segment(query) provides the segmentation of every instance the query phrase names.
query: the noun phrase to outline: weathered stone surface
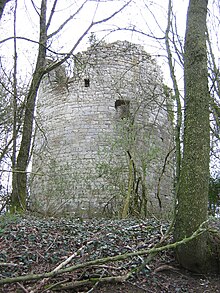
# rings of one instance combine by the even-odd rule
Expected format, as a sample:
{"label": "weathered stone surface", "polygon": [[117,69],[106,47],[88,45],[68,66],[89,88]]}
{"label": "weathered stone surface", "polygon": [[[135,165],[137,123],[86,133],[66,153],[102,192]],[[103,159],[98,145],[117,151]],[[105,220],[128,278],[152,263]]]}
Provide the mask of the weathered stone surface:
{"label": "weathered stone surface", "polygon": [[[132,202],[136,196],[139,207],[137,212],[146,215],[151,212],[158,214],[171,212],[172,206],[173,170],[172,154],[173,142],[173,134],[172,123],[169,119],[167,103],[170,103],[169,98],[165,96],[163,89],[163,83],[160,70],[155,61],[144,51],[142,47],[125,41],[119,41],[111,44],[104,43],[92,46],[86,51],[76,55],[73,76],[67,78],[63,67],[52,72],[44,80],[41,86],[38,102],[37,113],[38,128],[36,135],[33,160],[33,173],[42,173],[33,176],[31,187],[31,202],[34,207],[47,213],[68,212],[81,216],[90,216],[101,215],[103,208],[111,214],[120,213],[128,191],[129,178],[133,179]],[[129,177],[129,153],[133,162],[133,170]],[[166,167],[164,171],[164,163],[168,152],[172,153],[166,162]],[[135,204],[129,212],[135,214]]]}

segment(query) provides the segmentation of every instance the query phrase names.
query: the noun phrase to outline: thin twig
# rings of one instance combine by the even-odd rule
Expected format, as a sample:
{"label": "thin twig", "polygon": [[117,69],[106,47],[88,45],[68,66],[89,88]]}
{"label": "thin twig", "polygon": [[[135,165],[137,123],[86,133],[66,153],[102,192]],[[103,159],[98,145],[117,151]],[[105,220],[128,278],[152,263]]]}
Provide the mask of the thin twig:
{"label": "thin twig", "polygon": [[30,293],[29,292],[23,285],[18,282],[18,286],[26,293]]}
{"label": "thin twig", "polygon": [[87,292],[87,293],[91,293],[98,285],[104,274],[104,269],[100,277],[92,288],[88,291]]}
{"label": "thin twig", "polygon": [[[56,268],[51,271],[51,273],[54,273],[60,270],[65,266],[76,256],[88,245],[92,243],[94,241],[90,241],[85,245],[84,245],[81,247],[69,257],[64,261],[57,266]],[[47,278],[43,278],[40,283],[37,287],[37,288],[34,289],[30,292],[32,293],[39,292],[39,291],[49,280],[48,276]],[[51,246],[53,245],[55,241],[53,241],[52,245],[50,245],[48,249],[47,248],[47,252]],[[56,287],[56,284],[55,285]],[[54,285],[53,286],[54,288]]]}
{"label": "thin twig", "polygon": [[10,263],[0,262],[0,266],[18,266],[18,265],[14,263]]}
{"label": "thin twig", "polygon": [[54,244],[58,236],[56,233],[55,239],[53,241],[48,247],[45,252],[45,253],[49,251],[50,249]]}
{"label": "thin twig", "polygon": [[130,277],[130,273],[128,273],[128,274],[120,276],[113,276],[101,278],[92,278],[88,280],[77,281],[69,282],[58,287],[53,288],[57,291],[59,290],[60,291],[72,289],[84,286],[90,286],[94,285],[98,282],[99,283],[118,282],[124,282]]}
{"label": "thin twig", "polygon": [[87,246],[92,243],[94,242],[92,241],[90,241],[85,244],[87,245],[84,245],[81,247],[75,252],[64,261],[57,266],[53,271],[52,269],[52,272],[56,272],[63,268],[65,266],[76,256]]}

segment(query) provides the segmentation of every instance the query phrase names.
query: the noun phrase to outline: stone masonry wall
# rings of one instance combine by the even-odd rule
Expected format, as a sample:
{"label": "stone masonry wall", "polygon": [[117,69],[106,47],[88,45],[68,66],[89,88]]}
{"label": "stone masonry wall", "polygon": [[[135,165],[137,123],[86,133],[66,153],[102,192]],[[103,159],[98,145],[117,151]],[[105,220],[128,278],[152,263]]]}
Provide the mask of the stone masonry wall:
{"label": "stone masonry wall", "polygon": [[[170,212],[172,206],[173,170],[172,154],[168,156],[173,146],[172,122],[169,118],[168,107],[169,99],[164,94],[163,83],[159,68],[156,63],[141,47],[125,41],[120,41],[110,44],[103,43],[91,46],[87,51],[77,54],[75,59],[73,76],[68,77],[63,66],[51,72],[43,81],[39,93],[37,112],[37,118],[38,124],[34,146],[33,165],[33,176],[31,180],[31,205],[36,209],[48,214],[67,213],[85,217],[102,215],[103,211],[109,214],[119,215],[122,211],[128,198],[129,182],[132,182],[132,189],[133,199],[130,198],[131,207],[129,213],[138,213],[146,216],[150,213],[162,214]],[[166,160],[166,168],[163,167]]]}

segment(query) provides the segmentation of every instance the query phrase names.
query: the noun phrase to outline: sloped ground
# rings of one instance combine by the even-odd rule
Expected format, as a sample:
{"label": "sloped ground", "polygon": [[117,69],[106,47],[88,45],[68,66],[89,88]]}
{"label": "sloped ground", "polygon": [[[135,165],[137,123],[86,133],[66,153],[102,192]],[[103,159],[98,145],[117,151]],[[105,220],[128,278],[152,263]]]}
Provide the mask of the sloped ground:
{"label": "sloped ground", "polygon": [[[0,279],[33,273],[50,272],[72,255],[71,261],[62,268],[104,257],[133,252],[138,250],[152,248],[163,236],[168,226],[167,224],[152,219],[148,220],[114,220],[94,219],[90,220],[70,219],[46,219],[26,215],[22,217],[16,217],[10,218],[0,217]],[[207,293],[220,292],[220,280],[218,276],[195,275],[179,268],[174,258],[172,251],[165,251],[154,258],[138,272],[134,273],[124,282],[120,283],[115,281],[102,283],[103,278],[114,276],[126,275],[131,270],[141,266],[147,257],[135,256],[122,261],[105,263],[105,264],[87,267],[63,274],[52,278],[42,280],[15,283],[1,286],[0,292],[55,292],[56,287],[51,288],[51,284],[79,281],[85,281],[85,285],[73,288],[72,284],[69,290],[63,288],[58,292],[94,292],[113,293],[121,292],[125,293],[154,292],[196,292]]]}

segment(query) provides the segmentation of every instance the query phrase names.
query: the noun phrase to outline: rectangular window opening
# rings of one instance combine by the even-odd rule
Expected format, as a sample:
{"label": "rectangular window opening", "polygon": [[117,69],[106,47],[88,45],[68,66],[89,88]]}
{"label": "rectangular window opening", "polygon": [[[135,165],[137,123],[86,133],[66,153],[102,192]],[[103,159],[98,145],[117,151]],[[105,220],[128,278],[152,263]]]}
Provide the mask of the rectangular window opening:
{"label": "rectangular window opening", "polygon": [[119,99],[121,100],[116,100],[115,103],[115,107],[118,118],[123,119],[128,119],[130,116],[130,101],[126,100]]}
{"label": "rectangular window opening", "polygon": [[84,81],[84,86],[86,87],[90,87],[90,79],[89,78],[85,78]]}

